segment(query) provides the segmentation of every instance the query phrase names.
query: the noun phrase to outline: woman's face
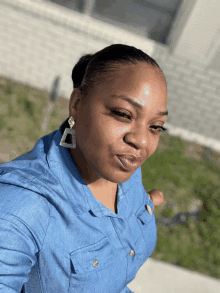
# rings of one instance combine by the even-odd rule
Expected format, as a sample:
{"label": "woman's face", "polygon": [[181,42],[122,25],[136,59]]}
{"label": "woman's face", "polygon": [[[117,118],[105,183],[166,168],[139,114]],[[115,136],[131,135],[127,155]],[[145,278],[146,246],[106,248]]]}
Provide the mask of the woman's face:
{"label": "woman's face", "polygon": [[[115,76],[114,81],[104,83],[90,90],[88,99],[83,103],[78,89],[74,89],[71,96],[69,106],[69,117],[73,116],[75,123],[76,149],[70,149],[71,156],[79,172],[87,184],[94,184],[100,187],[127,181],[136,170],[128,171],[121,167],[117,155],[122,154],[129,154],[145,158],[142,163],[156,151],[160,136],[160,129],[155,129],[151,127],[156,125],[163,126],[166,120],[166,116],[158,115],[158,112],[166,111],[167,93],[166,83],[156,69],[143,63],[138,65],[121,66]],[[113,95],[129,97],[141,106],[137,107],[120,98],[114,98]],[[120,117],[114,110],[124,112]],[[130,120],[126,115],[131,116]]]}

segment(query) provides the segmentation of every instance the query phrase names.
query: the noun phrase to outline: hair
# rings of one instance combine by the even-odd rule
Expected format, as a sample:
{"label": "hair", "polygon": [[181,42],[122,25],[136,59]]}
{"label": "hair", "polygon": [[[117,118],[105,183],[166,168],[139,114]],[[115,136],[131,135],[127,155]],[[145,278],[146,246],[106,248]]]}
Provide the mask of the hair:
{"label": "hair", "polygon": [[144,62],[156,69],[166,82],[166,79],[161,69],[155,60],[141,50],[136,48],[132,46],[128,46],[123,44],[113,44],[97,52],[93,55],[89,54],[82,56],[74,67],[72,71],[72,75],[73,87],[79,89],[83,97],[87,97],[89,90],[93,87],[105,82],[109,81],[114,80],[119,69],[118,70],[119,65],[125,65],[139,64]]}

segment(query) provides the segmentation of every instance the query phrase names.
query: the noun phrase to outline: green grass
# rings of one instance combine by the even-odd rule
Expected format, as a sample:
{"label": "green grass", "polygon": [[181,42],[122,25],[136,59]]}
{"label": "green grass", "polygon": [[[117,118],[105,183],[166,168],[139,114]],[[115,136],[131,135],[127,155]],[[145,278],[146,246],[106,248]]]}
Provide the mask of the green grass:
{"label": "green grass", "polygon": [[143,183],[147,191],[154,189],[158,189],[162,191],[167,201],[173,204],[175,208],[171,209],[169,205],[164,204],[155,208],[155,217],[159,218],[164,216],[173,217],[176,213],[188,211],[194,199],[200,199],[202,207],[200,214],[200,221],[194,223],[190,218],[185,225],[177,225],[171,228],[167,227],[157,227],[158,236],[156,248],[152,254],[152,258],[173,264],[217,278],[220,278],[220,214],[219,210],[220,206],[220,168],[218,164],[210,163],[201,157],[200,160],[191,157],[187,157],[186,150],[190,143],[187,143],[178,138],[170,137],[169,139],[170,143],[169,147],[157,150],[155,154],[144,163],[142,169]]}
{"label": "green grass", "polygon": [[[190,205],[198,198],[201,202],[200,222],[193,222],[190,218],[185,225],[177,225],[172,228],[157,226],[158,235],[156,247],[153,253],[152,258],[169,263],[216,278],[220,278],[220,199],[220,154],[214,151],[211,163],[205,157],[205,147],[193,142],[188,142],[180,138],[171,136],[167,133],[163,133],[156,151],[142,166],[143,183],[147,192],[153,189],[158,189],[162,191],[167,202],[154,209],[156,219],[165,216],[172,217],[179,212],[189,211]],[[31,150],[39,138],[58,129],[60,125],[68,116],[69,100],[59,96],[53,108],[46,133],[42,133],[41,128],[48,106],[50,95],[47,91],[40,90],[5,78],[0,76],[0,163],[12,160],[18,156]]]}
{"label": "green grass", "polygon": [[0,139],[1,137],[0,146],[0,163],[13,160],[16,157],[31,150],[39,138],[58,129],[60,125],[68,116],[68,107],[69,101],[63,97],[59,96],[56,101],[50,118],[47,130],[44,132],[41,131],[41,126],[47,113],[48,105],[50,98],[49,92],[37,89],[8,79],[0,76]]}

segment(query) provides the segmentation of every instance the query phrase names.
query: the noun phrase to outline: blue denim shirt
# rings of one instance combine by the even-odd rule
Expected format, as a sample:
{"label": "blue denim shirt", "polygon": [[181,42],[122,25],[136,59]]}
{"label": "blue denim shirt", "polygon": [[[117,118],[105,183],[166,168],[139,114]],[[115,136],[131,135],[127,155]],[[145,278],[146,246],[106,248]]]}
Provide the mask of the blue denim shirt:
{"label": "blue denim shirt", "polygon": [[157,235],[156,225],[153,210],[153,203],[148,196],[142,183],[141,167],[137,169],[127,181],[119,184],[117,210],[117,214],[97,200],[79,173],[66,148],[59,145],[62,136],[61,127],[67,123],[68,117],[61,125],[59,129],[39,139],[32,150],[9,162],[0,165],[0,291],[6,293],[24,292],[65,293],[125,293],[132,292],[127,286],[135,277],[139,269],[149,257],[155,248]]}

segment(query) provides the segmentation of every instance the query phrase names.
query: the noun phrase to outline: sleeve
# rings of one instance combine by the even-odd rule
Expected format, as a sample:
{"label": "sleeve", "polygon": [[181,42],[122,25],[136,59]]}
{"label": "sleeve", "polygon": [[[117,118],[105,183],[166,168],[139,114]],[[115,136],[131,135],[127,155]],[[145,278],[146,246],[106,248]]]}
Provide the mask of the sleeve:
{"label": "sleeve", "polygon": [[20,293],[24,283],[29,280],[28,274],[30,273],[32,267],[36,262],[36,254],[38,251],[37,245],[33,236],[30,230],[26,224],[16,216],[2,213],[0,215],[0,291],[6,293]]}
{"label": "sleeve", "polygon": [[127,286],[119,293],[133,293],[135,292],[131,291]]}

